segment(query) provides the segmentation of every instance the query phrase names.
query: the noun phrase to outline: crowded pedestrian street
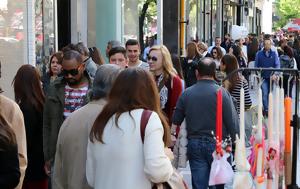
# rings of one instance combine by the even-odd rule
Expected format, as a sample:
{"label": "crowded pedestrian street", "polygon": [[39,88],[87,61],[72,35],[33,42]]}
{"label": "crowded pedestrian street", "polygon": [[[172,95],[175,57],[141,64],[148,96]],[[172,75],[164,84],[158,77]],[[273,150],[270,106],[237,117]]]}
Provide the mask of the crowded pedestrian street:
{"label": "crowded pedestrian street", "polygon": [[0,189],[300,189],[300,183],[300,97],[300,0],[100,0],[0,0]]}

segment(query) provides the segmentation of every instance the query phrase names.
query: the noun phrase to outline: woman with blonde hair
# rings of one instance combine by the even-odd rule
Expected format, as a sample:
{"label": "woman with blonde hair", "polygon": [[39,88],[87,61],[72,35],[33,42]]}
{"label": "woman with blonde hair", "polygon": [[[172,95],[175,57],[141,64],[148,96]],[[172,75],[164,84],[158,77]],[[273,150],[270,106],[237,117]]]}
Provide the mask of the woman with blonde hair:
{"label": "woman with blonde hair", "polygon": [[178,99],[184,89],[184,83],[177,74],[176,70],[173,66],[171,56],[169,51],[166,46],[162,45],[157,45],[150,48],[147,60],[149,64],[150,70],[154,75],[156,83],[159,91],[160,97],[160,104],[162,109],[167,116],[169,120],[169,124],[171,124],[172,115]]}

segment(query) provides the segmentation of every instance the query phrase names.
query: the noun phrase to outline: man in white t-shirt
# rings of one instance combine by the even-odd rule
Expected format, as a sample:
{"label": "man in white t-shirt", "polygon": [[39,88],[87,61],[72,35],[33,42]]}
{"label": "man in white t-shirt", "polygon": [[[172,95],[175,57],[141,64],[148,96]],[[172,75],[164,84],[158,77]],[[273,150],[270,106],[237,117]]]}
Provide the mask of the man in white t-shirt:
{"label": "man in white t-shirt", "polygon": [[139,42],[135,39],[130,39],[128,40],[127,41],[125,45],[126,49],[126,52],[129,60],[128,67],[140,67],[146,70],[149,70],[149,64],[140,60],[139,58],[141,53]]}
{"label": "man in white t-shirt", "polygon": [[226,53],[226,50],[222,47],[221,46],[221,38],[220,37],[216,37],[215,40],[215,45],[213,45],[208,48],[208,51],[211,55],[212,48],[215,47],[219,47],[221,50],[223,54],[223,57]]}

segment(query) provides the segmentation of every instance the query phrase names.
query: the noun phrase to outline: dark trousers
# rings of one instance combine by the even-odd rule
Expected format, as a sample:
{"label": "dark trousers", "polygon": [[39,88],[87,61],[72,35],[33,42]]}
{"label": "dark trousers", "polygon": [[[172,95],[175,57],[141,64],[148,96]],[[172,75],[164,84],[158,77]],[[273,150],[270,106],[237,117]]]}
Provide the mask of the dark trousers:
{"label": "dark trousers", "polygon": [[[188,142],[188,148],[187,152],[191,170],[192,178],[192,183],[193,189],[207,189],[208,187],[209,177],[210,173],[211,165],[213,160],[212,153],[214,152],[215,148],[215,142],[213,138],[209,137],[202,137],[198,139],[189,139]],[[208,188],[212,189],[223,189],[225,185],[217,185],[219,186],[214,186]]]}

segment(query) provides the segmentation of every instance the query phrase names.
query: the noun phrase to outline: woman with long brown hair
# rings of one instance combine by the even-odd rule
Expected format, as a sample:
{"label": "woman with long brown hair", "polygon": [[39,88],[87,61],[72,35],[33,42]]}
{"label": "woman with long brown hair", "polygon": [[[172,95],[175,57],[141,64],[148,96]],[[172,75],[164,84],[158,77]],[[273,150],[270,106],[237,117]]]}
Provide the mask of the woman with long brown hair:
{"label": "woman with long brown hair", "polygon": [[216,65],[216,69],[219,70],[220,68],[220,62],[223,56],[224,56],[222,51],[220,47],[216,47],[216,46],[212,48],[211,53],[212,57],[214,60]]}
{"label": "woman with long brown hair", "polygon": [[20,107],[21,111],[23,112],[26,132],[27,144],[28,165],[26,170],[25,177],[23,184],[23,189],[33,189],[37,188],[42,189],[46,189],[48,184],[47,177],[44,168],[43,141],[43,134],[42,130],[43,124],[43,108],[45,99],[42,88],[41,83],[40,77],[35,67],[28,65],[24,65],[19,68],[13,81],[13,85],[15,94],[15,100]]}
{"label": "woman with long brown hair", "polygon": [[[120,188],[124,189],[141,188],[151,188],[151,183],[159,183],[167,181],[173,172],[171,163],[164,151],[164,147],[170,143],[170,136],[169,125],[160,108],[159,97],[156,85],[150,73],[140,68],[128,68],[121,72],[117,78],[108,96],[108,101],[106,105],[95,121],[90,134],[90,139],[88,143],[87,156],[87,165],[86,172],[89,185],[96,189],[109,188]],[[140,128],[142,114],[144,110],[150,110],[152,112],[145,130],[144,141],[143,143]]]}
{"label": "woman with long brown hair", "polygon": [[[242,75],[237,72],[236,72],[229,78],[230,79],[225,81],[225,87],[235,99],[237,102],[237,111],[239,115],[240,109],[240,91],[241,87],[243,87],[245,91],[245,110],[247,110],[251,107],[252,103],[251,99],[247,80]],[[229,74],[235,70],[239,68],[238,62],[235,56],[234,55],[226,54],[221,60],[220,69],[228,75]]]}
{"label": "woman with long brown hair", "polygon": [[184,76],[184,79],[186,83],[186,86],[189,87],[196,83],[197,81],[196,74],[195,76],[196,65],[199,60],[201,57],[200,53],[198,50],[197,44],[193,42],[191,42],[187,44],[186,53],[187,54],[185,58],[183,59],[182,64],[182,68]]}
{"label": "woman with long brown hair", "polygon": [[16,187],[18,185],[20,178],[19,162],[18,157],[18,151],[16,138],[15,134],[1,113],[0,116],[0,168],[1,166],[0,173],[0,188],[8,189],[12,189]]}
{"label": "woman with long brown hair", "polygon": [[44,92],[46,93],[50,84],[58,77],[61,75],[62,66],[63,54],[62,52],[55,52],[51,57],[49,63],[48,71],[47,73],[43,75],[42,79],[43,87]]}

